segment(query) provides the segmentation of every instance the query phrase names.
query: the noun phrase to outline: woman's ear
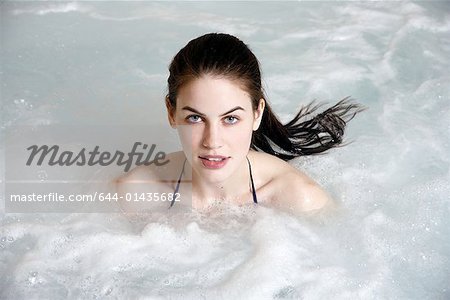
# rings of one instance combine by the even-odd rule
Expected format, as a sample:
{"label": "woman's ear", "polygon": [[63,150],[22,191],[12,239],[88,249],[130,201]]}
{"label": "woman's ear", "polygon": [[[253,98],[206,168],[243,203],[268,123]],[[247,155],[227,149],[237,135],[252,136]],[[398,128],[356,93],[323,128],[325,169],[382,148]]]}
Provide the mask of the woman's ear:
{"label": "woman's ear", "polygon": [[168,117],[168,119],[169,123],[172,128],[176,128],[176,124],[174,116],[175,114],[175,109],[170,102],[169,98],[170,97],[166,96],[165,101]]}
{"label": "woman's ear", "polygon": [[254,113],[255,118],[254,119],[253,127],[253,131],[256,131],[259,127],[262,120],[263,115],[265,106],[265,101],[262,97],[259,101],[256,111]]}

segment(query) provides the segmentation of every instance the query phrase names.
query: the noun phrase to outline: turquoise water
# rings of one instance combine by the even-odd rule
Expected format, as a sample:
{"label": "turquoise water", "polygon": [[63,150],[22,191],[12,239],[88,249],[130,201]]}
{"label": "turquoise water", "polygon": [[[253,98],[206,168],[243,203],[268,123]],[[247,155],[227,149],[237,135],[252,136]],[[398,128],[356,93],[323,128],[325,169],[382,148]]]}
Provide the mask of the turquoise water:
{"label": "turquoise water", "polygon": [[340,207],[333,215],[313,218],[294,217],[266,208],[230,211],[210,218],[194,214],[156,215],[130,222],[122,216],[110,214],[2,214],[0,234],[0,298],[171,298],[328,299],[445,299],[450,297],[448,282],[450,275],[450,186],[449,156],[450,150],[450,4],[446,2],[396,2],[153,2],[1,2],[1,133],[20,125],[73,124],[129,124],[145,125],[150,120],[165,120],[163,100],[166,92],[167,67],[175,53],[191,39],[208,32],[226,32],[236,35],[249,45],[261,62],[265,89],[274,110],[287,122],[299,107],[314,99],[331,103],[350,95],[369,108],[348,125],[347,140],[354,143],[325,155],[296,159],[290,163],[307,173],[327,189]]}

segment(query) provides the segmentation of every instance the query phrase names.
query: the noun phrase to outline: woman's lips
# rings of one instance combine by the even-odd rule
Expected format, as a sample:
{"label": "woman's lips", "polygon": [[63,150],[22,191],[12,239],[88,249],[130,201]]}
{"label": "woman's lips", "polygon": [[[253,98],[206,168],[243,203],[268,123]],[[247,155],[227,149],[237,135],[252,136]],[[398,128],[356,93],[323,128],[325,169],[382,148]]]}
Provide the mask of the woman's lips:
{"label": "woman's lips", "polygon": [[209,169],[219,169],[225,166],[227,162],[229,157],[218,155],[204,155],[198,157],[201,159],[203,166]]}

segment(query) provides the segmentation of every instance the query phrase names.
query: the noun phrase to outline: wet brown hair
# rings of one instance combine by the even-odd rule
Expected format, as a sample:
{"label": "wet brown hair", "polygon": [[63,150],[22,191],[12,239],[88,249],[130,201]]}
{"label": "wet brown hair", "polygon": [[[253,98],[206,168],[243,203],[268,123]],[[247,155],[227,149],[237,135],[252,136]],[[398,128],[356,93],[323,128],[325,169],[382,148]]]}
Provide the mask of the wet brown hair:
{"label": "wet brown hair", "polygon": [[335,147],[342,145],[345,126],[357,113],[364,110],[359,104],[355,103],[348,97],[320,113],[313,114],[322,106],[313,102],[303,107],[289,123],[283,125],[279,120],[270,107],[261,84],[261,75],[259,62],[248,46],[235,36],[223,33],[209,33],[192,40],[175,55],[169,67],[168,92],[166,99],[168,107],[175,109],[176,105],[177,94],[181,86],[204,75],[220,76],[236,82],[250,95],[253,110],[256,110],[260,99],[264,99],[266,103],[260,126],[252,135],[251,148],[260,151],[272,154],[282,159],[287,160],[303,155],[308,155],[321,153]]}

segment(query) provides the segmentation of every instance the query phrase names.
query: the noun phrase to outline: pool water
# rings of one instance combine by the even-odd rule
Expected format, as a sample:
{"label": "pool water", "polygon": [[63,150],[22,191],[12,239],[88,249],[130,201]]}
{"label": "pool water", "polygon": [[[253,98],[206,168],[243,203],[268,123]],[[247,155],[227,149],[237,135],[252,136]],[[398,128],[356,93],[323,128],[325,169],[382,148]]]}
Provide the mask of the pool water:
{"label": "pool water", "polygon": [[[299,107],[314,99],[331,104],[350,95],[369,109],[349,123],[346,139],[352,143],[323,155],[295,159],[289,163],[310,175],[328,191],[337,203],[336,211],[318,215],[293,216],[267,207],[223,208],[213,216],[193,212],[156,214],[130,220],[119,214],[43,213],[2,213],[0,233],[0,299],[41,298],[252,299],[450,299],[449,279],[450,275],[450,158],[450,4],[446,2],[391,2],[113,2],[1,2],[1,135],[19,125],[145,125],[151,119],[165,120],[164,99],[170,59],[191,39],[208,32],[226,32],[236,35],[249,45],[261,63],[268,100],[283,121],[289,121]],[[5,145],[2,141],[1,152],[5,158]]]}

